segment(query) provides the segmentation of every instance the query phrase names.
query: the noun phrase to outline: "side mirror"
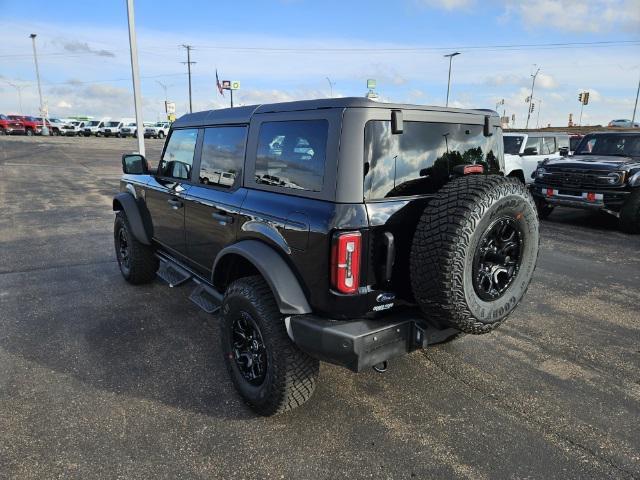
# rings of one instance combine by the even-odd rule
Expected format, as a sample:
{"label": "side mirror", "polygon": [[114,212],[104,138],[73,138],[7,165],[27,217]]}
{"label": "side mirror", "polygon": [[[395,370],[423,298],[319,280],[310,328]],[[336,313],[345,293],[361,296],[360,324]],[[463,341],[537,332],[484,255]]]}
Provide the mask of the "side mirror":
{"label": "side mirror", "polygon": [[538,155],[538,149],[535,147],[529,147],[524,149],[523,155]]}
{"label": "side mirror", "polygon": [[560,156],[565,157],[567,157],[569,154],[569,148],[567,147],[561,147],[560,146],[559,151]]}
{"label": "side mirror", "polygon": [[123,173],[136,175],[148,173],[148,165],[146,160],[143,155],[137,154],[122,154],[122,167]]}
{"label": "side mirror", "polygon": [[403,114],[401,110],[392,110],[391,115],[391,126],[392,134],[403,134]]}

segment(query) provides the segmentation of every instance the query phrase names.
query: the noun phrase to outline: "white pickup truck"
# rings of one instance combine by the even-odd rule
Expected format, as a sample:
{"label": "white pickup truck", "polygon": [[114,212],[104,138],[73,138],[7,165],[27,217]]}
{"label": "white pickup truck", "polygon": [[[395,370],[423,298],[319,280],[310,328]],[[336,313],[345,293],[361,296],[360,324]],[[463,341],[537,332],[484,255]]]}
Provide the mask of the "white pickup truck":
{"label": "white pickup truck", "polygon": [[[125,138],[129,136],[137,137],[137,125],[135,121],[131,121],[126,123],[120,130],[120,136]],[[154,124],[150,122],[143,122],[143,128],[152,126]]]}
{"label": "white pickup truck", "polygon": [[532,173],[538,168],[538,163],[546,159],[560,158],[569,154],[569,136],[566,134],[550,132],[525,132],[521,133],[503,133],[505,168],[505,175],[517,178],[527,184],[533,183]]}
{"label": "white pickup truck", "polygon": [[170,122],[159,122],[154,125],[145,128],[144,133],[144,138],[155,138],[162,139],[166,137],[169,131],[170,127]]}

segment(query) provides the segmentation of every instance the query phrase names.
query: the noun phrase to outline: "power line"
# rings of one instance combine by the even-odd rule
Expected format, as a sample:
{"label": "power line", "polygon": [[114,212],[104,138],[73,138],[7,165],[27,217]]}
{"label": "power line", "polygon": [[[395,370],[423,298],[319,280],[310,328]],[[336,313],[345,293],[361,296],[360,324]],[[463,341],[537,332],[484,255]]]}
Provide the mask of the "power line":
{"label": "power line", "polygon": [[469,45],[465,46],[441,47],[365,47],[361,48],[353,47],[337,48],[317,47],[251,47],[198,45],[198,49],[210,49],[232,51],[253,51],[276,52],[316,52],[339,53],[389,53],[422,52],[452,50],[498,50],[503,49],[508,50],[531,49],[577,48],[584,47],[607,47],[636,46],[640,45],[640,40],[620,40],[618,41],[580,42],[526,44]]}
{"label": "power line", "polygon": [[182,44],[181,47],[185,48],[187,52],[187,62],[180,62],[187,65],[188,73],[189,100],[189,110],[192,114],[192,96],[191,73],[191,65],[197,63],[190,60],[190,53],[193,48],[191,45]]}

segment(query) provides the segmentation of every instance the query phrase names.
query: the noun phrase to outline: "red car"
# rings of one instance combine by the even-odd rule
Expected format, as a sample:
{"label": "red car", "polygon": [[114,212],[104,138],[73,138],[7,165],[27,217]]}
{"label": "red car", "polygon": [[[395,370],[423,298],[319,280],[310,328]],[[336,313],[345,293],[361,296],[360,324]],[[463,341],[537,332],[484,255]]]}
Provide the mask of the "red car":
{"label": "red car", "polygon": [[25,134],[25,129],[24,125],[21,121],[12,119],[5,115],[0,114],[0,135],[15,134]]}
{"label": "red car", "polygon": [[10,120],[22,122],[24,126],[26,135],[28,136],[39,135],[42,133],[42,122],[40,122],[34,117],[29,116],[9,115],[8,117]]}

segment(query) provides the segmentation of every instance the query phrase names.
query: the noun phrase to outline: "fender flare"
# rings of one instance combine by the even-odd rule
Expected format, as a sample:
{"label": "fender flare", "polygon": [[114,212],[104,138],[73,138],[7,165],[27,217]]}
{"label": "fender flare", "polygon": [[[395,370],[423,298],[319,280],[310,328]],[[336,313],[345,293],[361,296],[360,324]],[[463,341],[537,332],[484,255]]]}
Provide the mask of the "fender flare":
{"label": "fender flare", "polygon": [[147,232],[140,209],[141,207],[131,193],[126,192],[122,192],[113,197],[113,211],[124,211],[133,234],[138,241],[146,245],[151,245],[151,235]]}
{"label": "fender flare", "polygon": [[291,315],[312,313],[311,308],[297,278],[285,261],[273,248],[258,240],[243,240],[237,243],[230,245],[221,250],[216,257],[212,271],[212,280],[222,259],[229,254],[239,255],[251,263],[265,279],[272,291],[281,314]]}

